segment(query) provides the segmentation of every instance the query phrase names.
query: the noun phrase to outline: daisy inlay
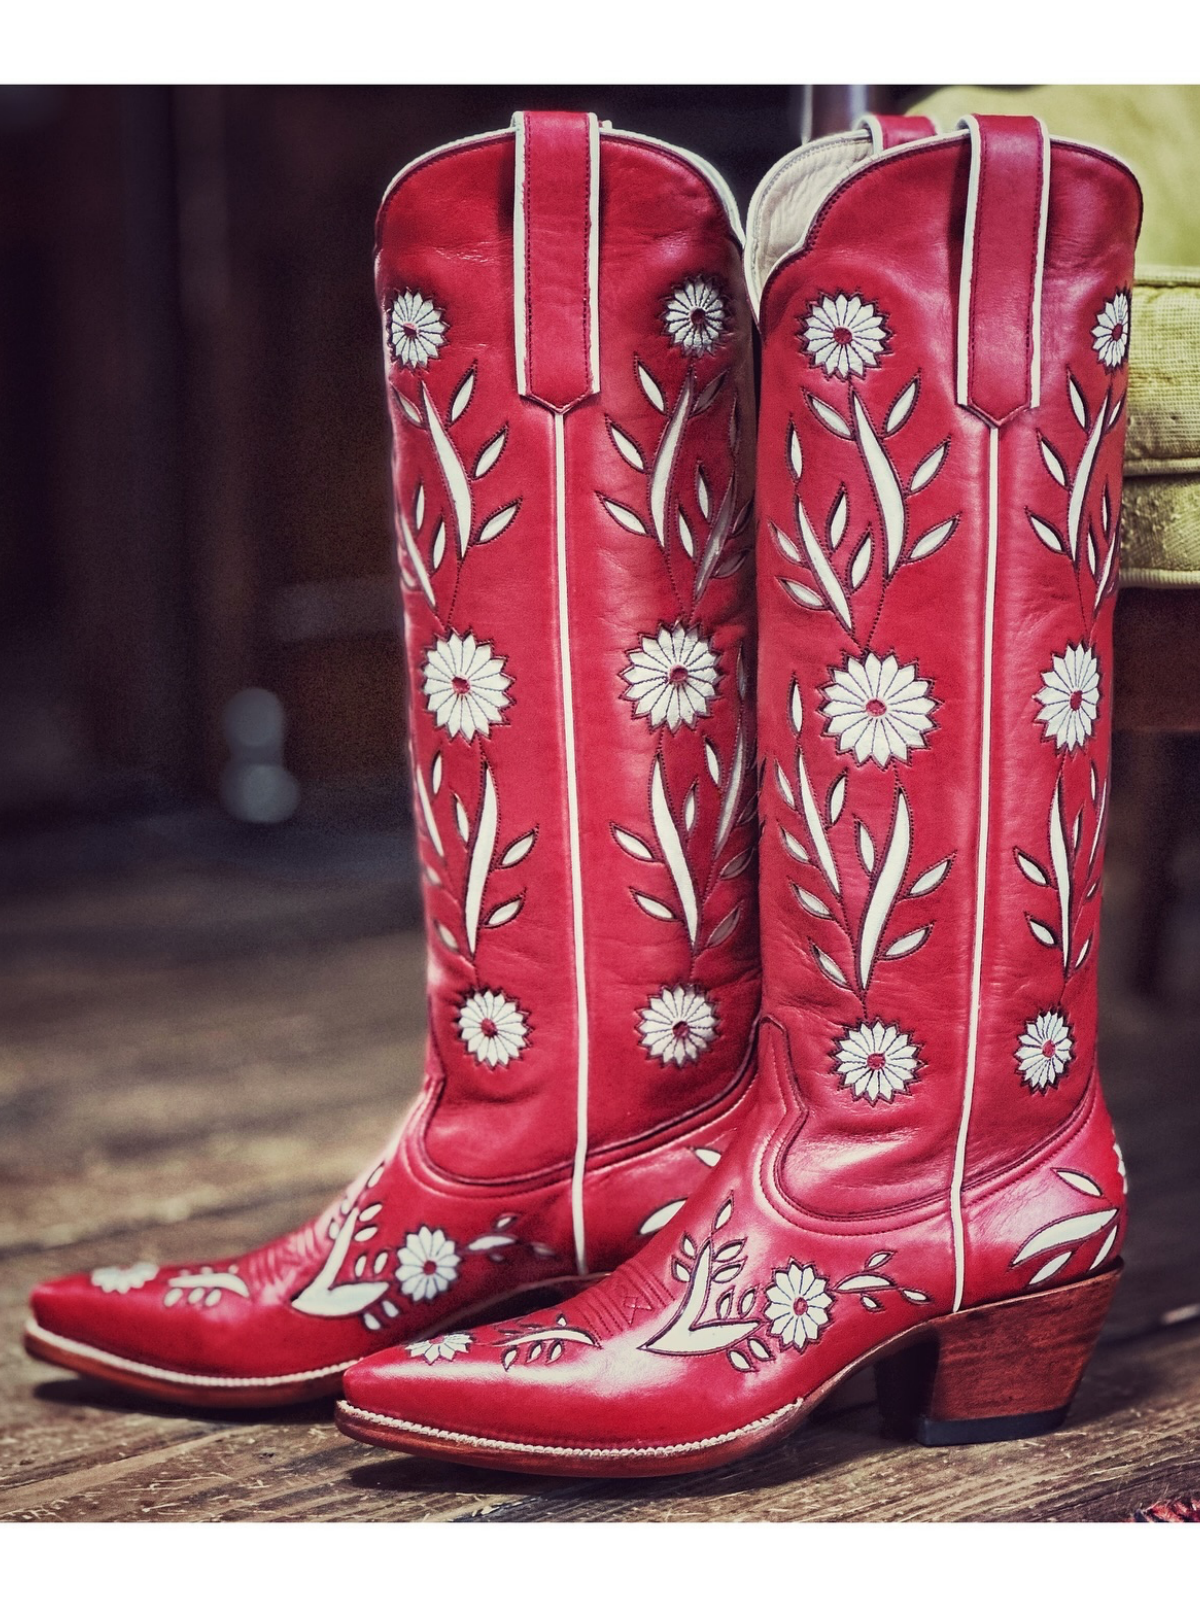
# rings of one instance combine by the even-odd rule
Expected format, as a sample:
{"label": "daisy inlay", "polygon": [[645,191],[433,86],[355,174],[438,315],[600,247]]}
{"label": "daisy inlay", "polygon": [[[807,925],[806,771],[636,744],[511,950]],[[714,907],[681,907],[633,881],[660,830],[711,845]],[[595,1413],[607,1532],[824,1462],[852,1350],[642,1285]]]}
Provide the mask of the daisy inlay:
{"label": "daisy inlay", "polygon": [[460,1259],[453,1240],[449,1239],[440,1228],[432,1229],[422,1225],[417,1232],[408,1234],[404,1245],[398,1250],[398,1266],[395,1274],[402,1292],[414,1301],[434,1298],[449,1287],[457,1278]]}
{"label": "daisy inlay", "polygon": [[441,1359],[452,1360],[455,1355],[466,1353],[472,1342],[471,1333],[455,1331],[443,1334],[435,1338],[418,1340],[405,1346],[412,1358],[423,1358],[429,1365]]}
{"label": "daisy inlay", "polygon": [[415,291],[405,289],[392,303],[389,320],[389,336],[394,354],[401,364],[410,368],[425,367],[438,353],[445,340],[446,324],[440,311],[431,301]]}
{"label": "daisy inlay", "polygon": [[1091,648],[1081,643],[1067,648],[1063,656],[1052,655],[1051,668],[1042,673],[1043,688],[1033,697],[1042,705],[1035,718],[1044,724],[1043,738],[1054,740],[1059,748],[1070,750],[1083,745],[1092,733],[1098,711],[1100,692],[1100,671],[1097,659]]}
{"label": "daisy inlay", "polygon": [[470,743],[477,734],[488,736],[491,725],[502,722],[504,711],[510,702],[506,692],[513,680],[501,671],[508,658],[495,656],[490,646],[475,639],[473,634],[460,635],[452,631],[444,638],[438,639],[426,651],[423,689],[430,712],[434,715],[437,726],[447,728],[451,736],[459,736]]}
{"label": "daisy inlay", "polygon": [[1130,319],[1130,302],[1128,293],[1121,289],[1105,305],[1092,329],[1093,345],[1098,358],[1104,367],[1114,370],[1124,362],[1128,350]]}
{"label": "daisy inlay", "polygon": [[830,1319],[829,1309],[834,1299],[827,1291],[827,1280],[819,1275],[813,1265],[799,1265],[793,1258],[786,1267],[777,1270],[767,1292],[766,1314],[771,1326],[771,1332],[782,1344],[802,1348],[806,1343],[815,1342]]}
{"label": "daisy inlay", "polygon": [[836,1070],[856,1099],[865,1097],[872,1105],[881,1099],[890,1102],[896,1093],[907,1093],[921,1064],[911,1037],[894,1025],[875,1020],[852,1029],[839,1041],[836,1053]]}
{"label": "daisy inlay", "polygon": [[825,296],[811,304],[799,336],[814,366],[819,366],[829,375],[845,381],[854,376],[863,376],[867,369],[877,367],[890,335],[885,318],[874,305],[857,294],[850,296],[840,293],[835,296]]}
{"label": "daisy inlay", "polygon": [[716,1032],[717,1021],[714,1009],[704,993],[690,985],[663,989],[640,1013],[639,1031],[648,1054],[681,1068],[690,1060],[694,1061],[708,1047]]}
{"label": "daisy inlay", "polygon": [[882,768],[892,759],[909,760],[909,750],[926,747],[925,735],[934,728],[930,714],[937,704],[929,695],[930,681],[918,677],[915,664],[901,665],[894,653],[882,659],[870,651],[862,659],[848,658],[844,668],[832,670],[832,681],[822,689],[825,699],[821,709],[826,719],[826,732],[837,738],[839,752],[851,750],[860,766],[872,759]]}
{"label": "daisy inlay", "polygon": [[715,696],[718,676],[718,658],[698,628],[685,629],[681,622],[672,629],[661,626],[656,636],[642,636],[640,648],[628,652],[629,666],[621,674],[629,686],[621,697],[634,702],[635,715],[648,717],[652,728],[665,723],[672,734],[683,724],[693,727],[697,718],[710,715],[710,703]]}
{"label": "daisy inlay", "polygon": [[506,1065],[520,1056],[528,1034],[527,1015],[501,991],[484,990],[471,993],[457,1014],[457,1027],[466,1048],[481,1062],[493,1069]]}
{"label": "daisy inlay", "polygon": [[1073,1057],[1073,1041],[1069,1026],[1064,1016],[1056,1010],[1047,1010],[1028,1022],[1015,1053],[1019,1071],[1030,1089],[1043,1094],[1064,1075]]}
{"label": "daisy inlay", "polygon": [[724,300],[718,289],[710,282],[701,277],[688,281],[673,293],[667,303],[663,316],[666,331],[674,343],[690,354],[706,355],[719,340],[724,330],[726,311]]}
{"label": "daisy inlay", "polygon": [[90,1276],[91,1284],[106,1293],[126,1294],[132,1289],[141,1288],[158,1274],[157,1265],[142,1261],[127,1267],[103,1267],[93,1270]]}

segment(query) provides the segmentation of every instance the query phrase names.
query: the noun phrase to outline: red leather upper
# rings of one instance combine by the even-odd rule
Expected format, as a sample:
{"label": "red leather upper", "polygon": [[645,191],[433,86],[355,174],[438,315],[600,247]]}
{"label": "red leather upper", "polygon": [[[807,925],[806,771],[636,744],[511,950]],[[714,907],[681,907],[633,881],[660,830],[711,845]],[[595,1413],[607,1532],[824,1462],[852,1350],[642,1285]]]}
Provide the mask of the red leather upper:
{"label": "red leather upper", "polygon": [[[1011,204],[1024,250],[1042,192],[1028,128],[979,119],[986,176],[968,229],[973,140],[966,133],[908,143],[859,164],[845,135],[789,158],[761,185],[747,258],[769,268],[760,314],[764,353],[758,451],[760,880],[764,1015],[755,1105],[714,1173],[644,1250],[598,1287],[532,1319],[474,1329],[451,1366],[386,1351],[346,1375],[352,1405],[417,1427],[404,1447],[549,1463],[653,1462],[739,1448],[886,1341],[931,1317],[1077,1279],[1117,1259],[1124,1219],[1124,1174],[1095,1071],[1097,925],[1108,787],[1111,657],[1130,287],[1140,197],[1128,171],[1097,151],[1053,141],[1046,227],[1036,272],[1018,285],[1003,220]],[[991,406],[1033,363],[1031,341],[1007,342],[1039,310],[1041,400],[994,428],[958,397],[956,353],[965,238],[975,257],[971,291],[979,314],[973,378]],[[812,224],[797,237],[807,171],[824,174],[839,160],[847,175],[811,199]]]}
{"label": "red leather upper", "polygon": [[424,1093],[383,1155],[317,1221],[240,1259],[63,1280],[34,1292],[40,1328],[154,1370],[226,1381],[333,1369],[387,1343],[473,1316],[517,1288],[611,1268],[684,1200],[724,1150],[752,1075],[751,1034],[759,1000],[755,851],[751,322],[741,278],[737,219],[699,163],[654,141],[601,130],[590,116],[537,112],[512,129],[436,150],[399,175],[378,214],[376,274],[394,438],[394,482],[409,675],[411,760],[429,949],[429,1056]]}
{"label": "red leather upper", "polygon": [[[530,396],[514,395],[514,134],[498,135],[427,157],[392,189],[379,216],[377,286],[383,310],[414,290],[436,307],[448,331],[427,365],[390,364],[408,651],[414,664],[413,758],[430,940],[431,1071],[439,1081],[438,1103],[423,1136],[429,1156],[450,1173],[473,1179],[551,1171],[576,1157],[579,1052],[586,1048],[589,1153],[654,1134],[729,1091],[741,1069],[759,994],[748,810],[753,801],[748,595],[753,426],[748,316],[739,282],[737,240],[711,185],[689,163],[661,147],[601,131],[598,263],[600,393],[575,401],[585,384],[585,118],[526,119],[527,312]],[[504,665],[500,719],[472,739],[448,732],[421,705],[422,666],[452,635],[472,637]],[[644,1048],[641,1015],[664,990],[692,990],[716,1017],[716,1031],[678,1066]],[[631,659],[681,628],[701,673],[662,714],[629,698]],[[520,1055],[494,1068],[465,1051],[458,1018],[471,993],[501,991],[524,1016]],[[719,335],[681,345],[664,320],[673,298],[696,283],[714,296]],[[566,509],[566,569],[557,564],[554,422],[560,408]],[[490,784],[496,817],[488,862],[475,850]],[[466,924],[472,867],[485,883],[477,929]],[[529,852],[509,868],[504,855],[532,836]],[[440,564],[433,554],[440,526],[448,530]],[[481,1105],[487,1106],[487,1139],[476,1134]],[[552,234],[564,248],[541,251]]]}
{"label": "red leather upper", "polygon": [[[966,1149],[967,1181],[1033,1150],[1079,1108],[1094,1068],[1097,893],[1102,845],[1092,855],[1108,773],[1111,616],[1124,412],[1089,451],[1096,419],[1123,399],[1126,367],[1106,368],[1093,347],[1093,328],[1106,302],[1130,285],[1140,197],[1125,168],[1093,151],[1055,141],[1041,300],[1042,405],[1018,413],[998,434],[956,401],[956,319],[972,142],[961,134],[893,151],[853,172],[826,201],[801,251],[778,266],[763,295],[764,374],[760,441],[760,740],[767,767],[761,884],[764,980],[768,1011],[785,1020],[810,1109],[803,1142],[787,1163],[789,1186],[819,1209],[881,1210],[950,1191],[961,1127],[973,1000],[970,983],[976,929],[985,661],[990,663],[989,823],[975,1080]],[[915,712],[913,743],[883,763],[840,749],[829,691],[866,655],[912,667],[933,705]],[[872,1017],[900,1027],[917,1045],[917,1078],[886,1100],[848,1092],[836,1065],[839,1036]],[[815,307],[843,292],[877,308],[887,332],[862,378],[830,375],[801,342]],[[1055,657],[1080,644],[1096,653],[1102,677],[1097,714],[1084,743],[1068,748],[1045,736],[1037,696]],[[1075,1041],[1070,1069],[1045,1092],[1030,1092],[1017,1069],[1018,1041],[1032,1017],[1066,1004]],[[1072,883],[1070,969],[1064,974],[1051,843],[1051,804],[1060,782],[1065,831],[1080,817],[1081,847],[1061,876]],[[863,861],[864,829],[878,869],[892,841],[904,843],[898,879],[863,983],[864,919],[880,874]],[[820,867],[812,828],[771,777],[780,768],[794,793],[801,749],[841,894]],[[989,451],[997,443],[995,604],[988,633]],[[997,230],[984,202],[977,281],[1002,285],[1006,262],[986,255]],[[798,518],[801,506],[834,573],[825,586],[805,556]],[[794,426],[805,458],[798,482],[783,453]],[[1057,472],[1075,484],[1086,466],[1086,495],[1076,512]],[[844,492],[846,528],[835,550],[827,528]],[[805,730],[797,739],[789,706],[794,682],[800,689]],[[1030,513],[1063,534],[1055,552],[1039,537]],[[992,339],[976,369],[1004,363],[1003,341]],[[802,844],[816,865],[789,858],[782,829]],[[914,896],[920,879],[947,862],[942,880]],[[1030,880],[1015,852],[1042,868],[1048,884]],[[832,786],[845,778],[836,822],[830,822]],[[1031,931],[1030,918],[1056,935],[1050,947]],[[818,596],[817,606],[796,599],[797,582]],[[912,951],[886,952],[926,929]],[[845,987],[819,962],[818,949],[847,981]],[[1083,530],[1072,559],[1067,523]],[[1096,576],[1091,575],[1088,527],[1094,529]],[[829,597],[841,595],[849,627]]]}

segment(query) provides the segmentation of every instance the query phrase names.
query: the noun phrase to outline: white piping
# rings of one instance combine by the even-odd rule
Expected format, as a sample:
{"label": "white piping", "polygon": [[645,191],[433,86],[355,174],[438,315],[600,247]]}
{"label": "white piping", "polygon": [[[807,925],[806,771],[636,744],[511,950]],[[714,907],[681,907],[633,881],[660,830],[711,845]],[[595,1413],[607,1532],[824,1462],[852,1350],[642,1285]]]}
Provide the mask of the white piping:
{"label": "white piping", "polygon": [[1040,406],[1041,395],[1041,312],[1048,220],[1051,154],[1049,134],[1045,123],[1037,118],[1041,136],[1042,150],[1042,179],[1032,307],[1032,339],[1030,389],[1032,410]]}
{"label": "white piping", "polygon": [[588,114],[589,130],[588,283],[589,356],[591,394],[600,393],[599,317],[598,308],[599,276],[599,203],[600,141],[598,120],[594,114]]}
{"label": "white piping", "polygon": [[861,115],[854,125],[854,132],[862,129],[868,132],[871,140],[872,154],[877,155],[882,154],[885,148],[884,143],[882,125],[876,115],[868,112]]}
{"label": "white piping", "polygon": [[420,168],[452,152],[507,137],[509,130],[505,129],[478,135],[472,135],[448,142],[415,158],[403,166],[390,181],[381,199],[380,208],[387,202],[398,185]]}
{"label": "white piping", "polygon": [[670,152],[696,171],[709,183],[722,206],[739,245],[744,244],[745,238],[736,200],[728,184],[719,171],[704,158],[696,153],[651,136],[624,130],[617,130],[605,125],[604,135]]}
{"label": "white piping", "polygon": [[528,333],[526,295],[525,158],[525,122],[523,113],[516,113],[513,119],[515,146],[513,237],[514,326],[517,391],[522,397],[528,393],[527,352]]}
{"label": "white piping", "polygon": [[586,1238],[583,1199],[583,1180],[588,1147],[588,1116],[589,1032],[584,945],[581,850],[572,675],[569,632],[566,529],[565,420],[561,411],[553,414],[555,457],[555,515],[559,649],[567,797],[576,1009],[577,1055],[576,1142],[571,1183],[571,1210],[578,1275],[587,1276]]}
{"label": "white piping", "polygon": [[969,406],[969,344],[971,297],[974,257],[974,245],[978,211],[979,183],[982,156],[980,132],[976,118],[969,115],[961,119],[960,126],[965,125],[970,136],[971,154],[960,276],[956,360],[956,399],[959,406]]}
{"label": "white piping", "polygon": [[983,682],[981,731],[979,823],[976,870],[974,939],[971,978],[968,1045],[962,1111],[950,1188],[950,1208],[955,1270],[955,1290],[952,1310],[956,1312],[963,1306],[965,1257],[962,1199],[967,1142],[976,1074],[981,1000],[987,858],[990,812],[993,658],[998,532],[998,428],[988,427],[988,531],[984,630],[982,649]]}

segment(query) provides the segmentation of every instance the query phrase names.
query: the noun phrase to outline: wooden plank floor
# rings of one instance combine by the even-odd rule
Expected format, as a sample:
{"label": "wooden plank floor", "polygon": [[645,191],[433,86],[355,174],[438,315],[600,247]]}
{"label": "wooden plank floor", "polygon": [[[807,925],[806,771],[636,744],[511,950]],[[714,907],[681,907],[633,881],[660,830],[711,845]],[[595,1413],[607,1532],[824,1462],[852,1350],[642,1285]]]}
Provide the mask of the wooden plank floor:
{"label": "wooden plank floor", "polygon": [[[1051,1437],[969,1450],[935,1450],[880,1441],[868,1386],[847,1388],[839,1402],[774,1450],[724,1470],[691,1478],[580,1483],[432,1466],[342,1437],[331,1425],[332,1401],[277,1412],[197,1413],[126,1396],[29,1360],[19,1349],[27,1289],[39,1278],[108,1262],[237,1253],[311,1215],[383,1143],[390,1121],[418,1081],[423,1027],[423,950],[418,935],[391,927],[380,889],[255,872],[238,864],[142,864],[137,870],[26,890],[0,912],[0,1518],[10,1521],[412,1520],[1124,1520],[1139,1506],[1200,1488],[1200,1064],[1196,1012],[1136,1004],[1121,988],[1119,861],[1107,906],[1113,955],[1106,987],[1105,1080],[1131,1173],[1133,1220],[1118,1303],[1067,1427]],[[402,923],[406,897],[397,895],[391,921]]]}

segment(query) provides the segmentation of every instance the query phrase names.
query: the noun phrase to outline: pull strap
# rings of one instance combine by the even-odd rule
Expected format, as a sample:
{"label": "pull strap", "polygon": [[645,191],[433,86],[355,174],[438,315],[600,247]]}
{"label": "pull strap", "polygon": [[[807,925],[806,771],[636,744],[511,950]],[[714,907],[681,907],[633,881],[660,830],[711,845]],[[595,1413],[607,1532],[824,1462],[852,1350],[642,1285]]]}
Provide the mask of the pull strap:
{"label": "pull strap", "polygon": [[515,142],[514,253],[515,350],[518,393],[562,413],[599,390],[598,270],[599,246],[599,124],[590,113],[526,112],[514,115]]}
{"label": "pull strap", "polygon": [[1039,118],[1012,116],[966,116],[960,124],[970,131],[971,158],[959,295],[957,341],[957,401],[997,427],[1016,412],[1040,404],[1040,323],[1050,177],[1050,148],[1047,130]]}
{"label": "pull strap", "polygon": [[924,116],[906,116],[886,114],[866,113],[859,118],[855,126],[870,132],[872,143],[872,154],[877,155],[889,149],[921,139],[937,136],[937,129],[932,119]]}

